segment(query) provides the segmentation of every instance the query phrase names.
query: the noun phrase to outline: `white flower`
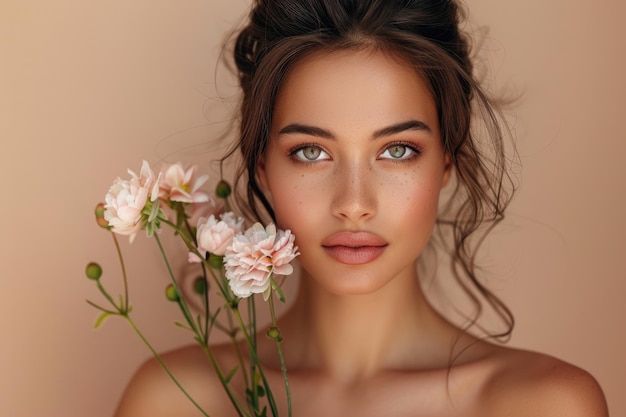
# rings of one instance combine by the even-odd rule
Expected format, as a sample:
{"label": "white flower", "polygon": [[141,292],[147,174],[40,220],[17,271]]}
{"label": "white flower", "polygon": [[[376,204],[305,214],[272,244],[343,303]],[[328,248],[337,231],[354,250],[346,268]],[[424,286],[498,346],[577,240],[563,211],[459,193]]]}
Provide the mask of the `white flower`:
{"label": "white flower", "polygon": [[224,261],[226,272],[226,277],[234,294],[239,297],[247,297],[255,293],[263,293],[266,300],[269,295],[270,287],[270,278],[272,274],[287,275],[292,274],[293,268],[290,263],[298,254],[298,248],[294,244],[294,235],[289,231],[276,230],[275,226],[271,224],[264,228],[260,223],[256,223],[244,233],[234,237],[231,244],[226,250]]}
{"label": "white flower", "polygon": [[[104,217],[108,222],[111,227],[113,232],[123,235],[128,235],[131,242],[132,242],[136,234],[144,225],[142,213],[148,201],[154,203],[158,197],[158,190],[159,180],[154,178],[154,174],[147,161],[143,161],[139,176],[130,169],[128,171],[132,178],[128,180],[117,179],[110,188],[105,198],[105,207]],[[153,209],[147,219],[147,221],[153,221],[156,217],[158,213],[158,204],[154,204]]]}

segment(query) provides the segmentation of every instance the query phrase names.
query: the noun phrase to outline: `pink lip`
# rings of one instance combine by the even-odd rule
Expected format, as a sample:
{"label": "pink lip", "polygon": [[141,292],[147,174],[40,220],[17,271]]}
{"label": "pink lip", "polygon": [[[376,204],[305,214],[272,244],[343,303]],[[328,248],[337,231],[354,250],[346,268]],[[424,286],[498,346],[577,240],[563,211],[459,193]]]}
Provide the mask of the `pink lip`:
{"label": "pink lip", "polygon": [[353,232],[343,231],[332,235],[322,241],[322,246],[329,255],[338,262],[350,265],[356,265],[365,264],[373,261],[383,253],[388,243],[380,237],[374,234],[367,232]]}

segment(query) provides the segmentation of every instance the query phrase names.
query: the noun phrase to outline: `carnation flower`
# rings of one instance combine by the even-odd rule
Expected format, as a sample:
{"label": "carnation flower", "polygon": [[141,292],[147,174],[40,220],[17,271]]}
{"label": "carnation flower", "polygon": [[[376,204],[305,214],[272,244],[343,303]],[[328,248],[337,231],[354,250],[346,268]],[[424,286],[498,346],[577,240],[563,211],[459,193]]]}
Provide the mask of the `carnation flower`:
{"label": "carnation flower", "polygon": [[234,237],[230,246],[226,249],[225,260],[226,277],[234,294],[239,297],[247,297],[255,293],[263,293],[266,300],[269,295],[272,274],[287,275],[292,274],[293,268],[290,263],[298,254],[298,248],[294,244],[295,237],[290,230],[277,230],[273,223],[264,228],[260,223],[256,223],[244,233]]}
{"label": "carnation flower", "polygon": [[[232,212],[226,212],[220,216],[220,222],[212,215],[207,218],[201,218],[198,223],[196,236],[198,247],[198,251],[204,258],[208,252],[219,256],[224,255],[234,236],[242,232],[243,228],[243,220],[241,217],[237,218]],[[194,253],[190,253],[189,262],[199,262],[200,260]]]}
{"label": "carnation flower", "polygon": [[196,172],[198,167],[195,165],[183,169],[182,163],[178,163],[164,166],[161,172],[162,176],[159,185],[160,190],[159,197],[165,200],[187,203],[202,203],[210,201],[209,194],[205,191],[199,189],[209,179],[208,175],[196,176]]}
{"label": "carnation flower", "polygon": [[143,219],[143,212],[149,201],[153,203],[158,197],[158,188],[159,180],[155,178],[152,170],[147,162],[144,160],[139,175],[129,169],[128,171],[131,176],[131,180],[123,180],[118,178],[111,187],[105,197],[105,207],[104,217],[108,222],[111,227],[113,232],[123,235],[128,235],[131,243],[136,234],[144,225],[144,220],[151,222],[155,219],[159,212],[157,203],[153,205],[147,219]]}

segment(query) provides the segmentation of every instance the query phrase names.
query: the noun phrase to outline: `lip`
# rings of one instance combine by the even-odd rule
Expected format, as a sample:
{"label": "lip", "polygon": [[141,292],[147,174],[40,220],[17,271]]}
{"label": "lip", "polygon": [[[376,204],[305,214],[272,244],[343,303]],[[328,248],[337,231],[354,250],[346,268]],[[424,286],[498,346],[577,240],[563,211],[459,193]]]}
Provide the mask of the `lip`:
{"label": "lip", "polygon": [[359,265],[371,262],[378,258],[384,251],[389,243],[382,238],[372,233],[366,232],[355,232],[343,231],[331,235],[322,241],[322,247],[331,258],[341,263],[349,265]]}

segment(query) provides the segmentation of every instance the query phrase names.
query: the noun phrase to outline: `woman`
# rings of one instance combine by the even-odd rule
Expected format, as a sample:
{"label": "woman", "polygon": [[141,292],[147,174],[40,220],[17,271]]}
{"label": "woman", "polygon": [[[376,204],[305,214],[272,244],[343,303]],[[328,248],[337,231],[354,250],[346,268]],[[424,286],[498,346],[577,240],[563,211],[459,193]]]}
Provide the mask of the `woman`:
{"label": "woman", "polygon": [[[502,347],[489,341],[511,333],[513,320],[507,308],[480,283],[474,269],[474,254],[482,233],[500,220],[510,197],[500,125],[496,110],[473,77],[468,44],[459,30],[460,13],[455,1],[325,0],[260,0],[255,3],[249,24],[238,36],[234,54],[243,91],[240,138],[236,148],[245,160],[239,176],[246,181],[246,205],[253,218],[272,218],[280,228],[293,230],[300,250],[301,284],[294,305],[280,320],[295,415],[502,416],[607,416],[603,394],[592,376],[577,368],[549,356]],[[482,304],[490,306],[504,320],[506,330],[483,338],[468,332],[479,317],[471,317],[470,325],[460,329],[441,316],[429,303],[420,287],[417,265],[426,247],[440,237],[449,244],[454,275],[481,312]],[[138,371],[123,397],[116,416],[198,415],[154,360],[148,362]],[[210,416],[236,415],[200,348],[188,346],[165,355],[166,363]],[[260,337],[259,356],[274,387],[283,380],[272,342]],[[238,363],[230,345],[214,349],[226,370]],[[277,404],[287,403],[276,390]],[[447,187],[449,198],[439,197]]]}

